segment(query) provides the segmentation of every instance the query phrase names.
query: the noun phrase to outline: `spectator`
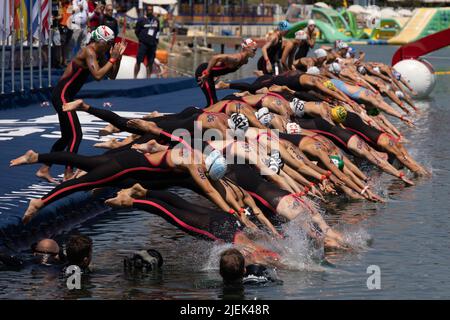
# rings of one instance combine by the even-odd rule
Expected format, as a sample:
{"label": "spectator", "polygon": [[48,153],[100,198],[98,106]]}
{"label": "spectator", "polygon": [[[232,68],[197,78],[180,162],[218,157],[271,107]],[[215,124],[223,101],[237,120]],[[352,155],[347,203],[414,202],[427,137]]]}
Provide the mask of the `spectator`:
{"label": "spectator", "polygon": [[89,21],[89,31],[93,31],[94,30],[100,25],[101,25],[100,21],[103,20],[103,16],[105,7],[106,4],[104,0],[100,1],[97,1],[89,0],[88,5],[89,15],[88,13]]}
{"label": "spectator", "polygon": [[61,50],[61,62],[62,66],[66,66],[71,57],[70,56],[70,45],[73,32],[69,27],[69,23],[71,22],[71,13],[72,9],[70,0],[61,0],[59,8],[59,24],[58,26],[60,34]]}
{"label": "spectator", "polygon": [[222,277],[225,285],[233,285],[242,284],[243,279],[246,271],[245,264],[245,260],[243,255],[236,249],[229,249],[221,253],[220,260],[220,274]]}
{"label": "spectator", "polygon": [[72,235],[66,244],[67,265],[76,265],[80,267],[84,271],[88,270],[92,257],[92,249],[93,243],[91,238],[87,236],[79,235]]}
{"label": "spectator", "polygon": [[135,33],[138,39],[139,43],[139,47],[135,66],[134,71],[134,78],[136,78],[139,72],[140,68],[140,64],[144,61],[144,57],[147,57],[147,76],[150,77],[154,61],[159,40],[160,25],[158,20],[153,14],[153,6],[149,5],[147,8],[146,16],[139,19],[136,25],[135,29]]}
{"label": "spectator", "polygon": [[113,17],[113,6],[110,4],[109,4],[105,6],[103,18],[100,23],[102,25],[103,25],[107,26],[113,30],[116,37],[118,36],[119,32],[118,22],[116,18]]}
{"label": "spectator", "polygon": [[87,0],[72,0],[72,20],[71,27],[73,31],[72,40],[72,51],[74,56],[78,52],[80,48],[86,44],[87,36],[88,11],[88,5]]}

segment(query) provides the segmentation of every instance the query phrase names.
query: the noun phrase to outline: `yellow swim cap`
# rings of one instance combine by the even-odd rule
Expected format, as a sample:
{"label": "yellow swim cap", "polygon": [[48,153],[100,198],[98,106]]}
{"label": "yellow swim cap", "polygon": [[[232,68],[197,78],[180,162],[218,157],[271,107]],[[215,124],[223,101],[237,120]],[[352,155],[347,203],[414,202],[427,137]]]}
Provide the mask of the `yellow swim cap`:
{"label": "yellow swim cap", "polygon": [[341,106],[336,106],[331,109],[331,114],[332,120],[338,123],[344,122],[345,121],[347,116],[347,112],[345,108]]}
{"label": "yellow swim cap", "polygon": [[327,88],[331,90],[335,90],[335,85],[329,80],[328,80],[323,83]]}

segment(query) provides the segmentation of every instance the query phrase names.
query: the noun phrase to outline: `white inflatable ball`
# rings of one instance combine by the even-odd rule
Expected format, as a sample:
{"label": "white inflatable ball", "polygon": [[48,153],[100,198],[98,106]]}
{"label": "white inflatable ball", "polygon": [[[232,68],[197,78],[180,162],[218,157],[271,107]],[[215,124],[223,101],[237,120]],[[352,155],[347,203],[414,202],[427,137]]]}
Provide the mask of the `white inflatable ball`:
{"label": "white inflatable ball", "polygon": [[[118,74],[117,75],[116,79],[134,79],[134,69],[136,61],[136,58],[129,56],[125,56],[125,54],[122,58]],[[138,79],[144,79],[147,77],[147,73],[145,65],[141,62],[140,70],[137,76]]]}
{"label": "white inflatable ball", "polygon": [[424,98],[428,96],[434,88],[435,84],[435,79],[434,70],[431,64],[424,60],[421,61],[413,59],[407,59],[399,62],[392,67],[401,74],[402,78],[406,80],[411,87],[417,92],[417,96],[411,96],[414,98]]}

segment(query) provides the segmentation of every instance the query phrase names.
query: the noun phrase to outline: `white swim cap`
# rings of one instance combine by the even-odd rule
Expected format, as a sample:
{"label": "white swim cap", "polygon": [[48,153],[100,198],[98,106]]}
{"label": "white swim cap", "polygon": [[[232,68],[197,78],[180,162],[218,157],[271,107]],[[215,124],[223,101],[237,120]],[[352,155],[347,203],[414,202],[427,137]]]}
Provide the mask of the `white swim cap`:
{"label": "white swim cap", "polygon": [[394,70],[393,69],[393,74],[396,79],[399,80],[400,80],[402,76],[398,71]]}
{"label": "white swim cap", "polygon": [[208,176],[213,180],[218,180],[222,178],[225,174],[227,170],[227,165],[226,160],[223,156],[221,152],[218,150],[213,150],[205,159],[205,164],[207,171]]}
{"label": "white swim cap", "polygon": [[289,134],[300,134],[301,132],[301,128],[297,123],[291,122],[286,125],[286,132]]}
{"label": "white swim cap", "polygon": [[114,40],[115,36],[113,30],[108,27],[104,25],[102,25],[98,27],[91,33],[91,40],[92,38],[95,42],[99,42],[101,40],[108,42]]}
{"label": "white swim cap", "polygon": [[245,49],[246,48],[253,47],[257,47],[257,43],[251,38],[247,38],[243,40],[241,44],[241,47]]}
{"label": "white swim cap", "polygon": [[308,74],[315,75],[319,75],[320,73],[320,69],[314,66],[309,68],[308,69],[306,73]]}
{"label": "white swim cap", "polygon": [[314,52],[315,56],[318,58],[326,57],[327,56],[327,52],[323,49],[316,49]]}
{"label": "white swim cap", "polygon": [[240,131],[245,133],[249,127],[249,122],[246,116],[240,113],[233,113],[228,120],[228,124],[231,129],[235,131]]}
{"label": "white swim cap", "polygon": [[367,74],[367,71],[365,67],[363,66],[358,66],[357,69],[358,72],[363,75]]}
{"label": "white swim cap", "polygon": [[395,91],[396,96],[400,99],[404,99],[405,97],[403,92],[399,90]]}
{"label": "white swim cap", "polygon": [[273,117],[270,113],[268,108],[264,107],[261,107],[256,113],[255,111],[255,115],[260,122],[262,124],[267,127],[268,126],[269,126],[271,121],[273,118]]}
{"label": "white swim cap", "polygon": [[297,98],[293,98],[293,99],[290,103],[291,110],[292,110],[297,117],[303,117],[304,113],[305,101],[301,100]]}
{"label": "white swim cap", "polygon": [[347,49],[349,47],[348,44],[342,41],[341,41],[337,43],[337,49]]}
{"label": "white swim cap", "polygon": [[333,73],[337,75],[341,72],[341,68],[339,64],[340,63],[334,62],[330,64],[328,70]]}
{"label": "white swim cap", "polygon": [[305,40],[307,39],[307,35],[305,31],[301,30],[300,30],[295,33],[295,39],[300,40]]}
{"label": "white swim cap", "polygon": [[374,67],[373,70],[375,72],[380,73],[380,71],[379,67]]}

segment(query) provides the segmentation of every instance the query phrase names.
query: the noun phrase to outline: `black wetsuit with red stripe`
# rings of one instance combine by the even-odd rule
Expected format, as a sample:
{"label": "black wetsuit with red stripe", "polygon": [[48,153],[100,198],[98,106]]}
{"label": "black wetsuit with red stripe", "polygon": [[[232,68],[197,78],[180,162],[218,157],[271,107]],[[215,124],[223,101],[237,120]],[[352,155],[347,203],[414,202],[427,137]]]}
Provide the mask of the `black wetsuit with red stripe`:
{"label": "black wetsuit with red stripe", "polygon": [[90,74],[89,69],[85,69],[79,66],[72,60],[71,65],[72,69],[70,73],[59,80],[52,92],[52,103],[54,108],[58,115],[61,132],[61,137],[53,145],[50,152],[63,151],[67,151],[77,153],[82,139],[82,132],[79,120],[75,111],[65,112],[62,109],[63,104],[74,100],[76,95],[84,84]]}
{"label": "black wetsuit with red stripe", "polygon": [[301,91],[310,90],[305,88],[301,85],[299,80],[300,76],[304,74],[304,72],[297,70],[291,70],[293,71],[288,71],[276,76],[266,75],[259,77],[251,84],[247,83],[230,83],[230,89],[233,89],[243,91],[247,91],[254,94],[259,90],[263,88],[268,88],[273,85],[286,86],[295,91]]}
{"label": "black wetsuit with red stripe", "polygon": [[348,143],[351,138],[357,134],[337,126],[332,125],[325,120],[321,118],[315,118],[309,119],[301,118],[296,120],[302,129],[306,129],[311,131],[322,135],[328,138],[339,147],[347,153],[351,153],[348,148]]}
{"label": "black wetsuit with red stripe", "polygon": [[96,156],[84,156],[67,152],[57,152],[46,154],[39,154],[38,162],[45,163],[74,166],[88,172],[88,173],[80,177],[66,181],[60,184],[47,194],[42,199],[46,205],[75,192],[100,187],[120,184],[121,181],[128,179],[140,180],[141,179],[150,180],[157,179],[164,179],[169,173],[173,172],[173,168],[167,164],[167,159],[170,149],[165,152],[157,163],[152,162],[150,154],[145,154],[132,149],[115,153]]}
{"label": "black wetsuit with red stripe", "polygon": [[252,165],[244,164],[228,164],[226,178],[229,179],[237,185],[241,187],[245,190],[252,196],[262,210],[264,207],[264,212],[269,215],[271,219],[275,218],[276,213],[276,209],[283,197],[290,195],[288,191],[281,189],[272,183],[264,179],[257,170]]}
{"label": "black wetsuit with red stripe", "polygon": [[243,225],[240,223],[236,217],[229,213],[222,211],[197,205],[187,201],[175,194],[167,191],[162,191],[148,190],[145,199],[135,199],[133,202],[133,208],[144,210],[151,213],[157,214],[176,227],[194,236],[208,240],[217,241],[233,242],[235,235],[244,229]]}
{"label": "black wetsuit with red stripe", "polygon": [[[242,66],[240,64],[232,68],[230,68],[223,66],[216,66],[212,68],[209,74],[200,86],[200,87],[204,94],[206,99],[206,107],[214,104],[218,101],[216,93],[214,78],[234,72],[238,70]],[[195,76],[197,83],[199,83],[199,79],[204,73],[204,72],[208,67],[208,63],[201,63],[197,68],[195,72]]]}
{"label": "black wetsuit with red stripe", "polygon": [[360,117],[356,114],[352,112],[347,112],[346,120],[342,123],[346,129],[357,134],[374,148],[379,149],[378,142],[379,138],[384,132],[377,129],[364,123]]}

